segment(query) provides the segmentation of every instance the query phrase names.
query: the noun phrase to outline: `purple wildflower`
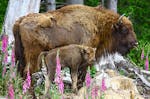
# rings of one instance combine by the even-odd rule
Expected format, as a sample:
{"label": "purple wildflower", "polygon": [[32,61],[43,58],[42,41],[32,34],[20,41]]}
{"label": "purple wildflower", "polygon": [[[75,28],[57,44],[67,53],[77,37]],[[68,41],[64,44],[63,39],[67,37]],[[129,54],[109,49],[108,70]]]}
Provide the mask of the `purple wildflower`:
{"label": "purple wildflower", "polygon": [[60,76],[61,72],[61,66],[59,56],[59,51],[57,52],[56,61],[56,74],[55,83],[58,84],[60,83],[60,78],[61,74]]}
{"label": "purple wildflower", "polygon": [[144,58],[144,47],[142,50],[141,56],[141,60],[145,59]]}
{"label": "purple wildflower", "polygon": [[86,94],[86,99],[88,99],[88,94]]}
{"label": "purple wildflower", "polygon": [[60,79],[59,87],[59,91],[62,95],[64,91],[64,84],[62,79]]}
{"label": "purple wildflower", "polygon": [[94,86],[92,89],[91,95],[92,93],[92,99],[96,99],[94,98],[97,97],[98,95],[98,88],[99,90],[98,86]]}
{"label": "purple wildflower", "polygon": [[59,56],[59,50],[58,50],[56,58],[56,75],[55,82],[58,86],[59,87],[59,91],[62,95],[64,91],[64,85],[63,81],[61,77],[61,66]]}
{"label": "purple wildflower", "polygon": [[12,47],[11,60],[11,64],[13,68],[15,65],[15,58],[14,47]]}
{"label": "purple wildflower", "polygon": [[27,91],[28,87],[26,83],[26,79],[23,83],[23,93],[24,95]]}
{"label": "purple wildflower", "polygon": [[8,90],[9,90],[8,95],[10,99],[15,99],[14,96],[14,89],[12,84],[10,84]]}
{"label": "purple wildflower", "polygon": [[8,42],[8,36],[4,34],[2,37],[2,51],[4,54],[7,50]]}
{"label": "purple wildflower", "polygon": [[59,51],[57,52],[56,61],[56,75],[60,77],[61,71],[61,66],[59,56]]}
{"label": "purple wildflower", "polygon": [[31,78],[29,69],[28,68],[27,77],[23,84],[23,94],[26,93],[27,89],[29,89],[31,85]]}
{"label": "purple wildflower", "polygon": [[102,78],[101,89],[101,90],[103,93],[106,89],[105,78]]}
{"label": "purple wildflower", "polygon": [[55,82],[57,84],[61,83],[60,82],[60,77],[56,75],[54,83]]}
{"label": "purple wildflower", "polygon": [[88,88],[89,88],[91,83],[91,79],[89,71],[88,73],[87,71],[85,81],[87,89]]}
{"label": "purple wildflower", "polygon": [[20,95],[20,99],[22,99],[22,95]]}
{"label": "purple wildflower", "polygon": [[3,63],[6,64],[8,63],[8,53],[7,50],[4,54],[4,56]]}
{"label": "purple wildflower", "polygon": [[147,70],[148,72],[149,68],[149,64],[148,55],[146,56],[145,65],[145,70]]}
{"label": "purple wildflower", "polygon": [[30,87],[31,83],[31,78],[29,68],[27,73],[27,77],[26,81],[27,79],[27,83],[28,89]]}

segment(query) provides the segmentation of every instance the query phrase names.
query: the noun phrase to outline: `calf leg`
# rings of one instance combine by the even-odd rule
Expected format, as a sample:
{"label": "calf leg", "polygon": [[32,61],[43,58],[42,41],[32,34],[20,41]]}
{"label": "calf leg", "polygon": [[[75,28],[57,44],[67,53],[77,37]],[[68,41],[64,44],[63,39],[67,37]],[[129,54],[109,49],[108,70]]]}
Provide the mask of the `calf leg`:
{"label": "calf leg", "polygon": [[45,94],[47,98],[51,98],[49,96],[49,92],[52,81],[53,82],[55,74],[55,68],[56,70],[55,66],[46,65],[50,67],[47,67],[47,70],[48,76],[45,77]]}
{"label": "calf leg", "polygon": [[[76,67],[75,69],[71,69],[71,74],[72,82],[72,86],[73,92],[77,93],[77,77],[78,79],[77,75],[78,69]],[[74,67],[75,67],[75,66],[74,65]]]}

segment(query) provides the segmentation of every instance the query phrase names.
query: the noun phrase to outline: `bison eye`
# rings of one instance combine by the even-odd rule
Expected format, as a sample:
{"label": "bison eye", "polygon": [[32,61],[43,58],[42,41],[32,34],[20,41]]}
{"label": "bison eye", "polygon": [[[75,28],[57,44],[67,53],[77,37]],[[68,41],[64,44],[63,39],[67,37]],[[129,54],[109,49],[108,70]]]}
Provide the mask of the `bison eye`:
{"label": "bison eye", "polygon": [[124,34],[128,34],[129,31],[128,30],[126,27],[123,27],[121,33]]}

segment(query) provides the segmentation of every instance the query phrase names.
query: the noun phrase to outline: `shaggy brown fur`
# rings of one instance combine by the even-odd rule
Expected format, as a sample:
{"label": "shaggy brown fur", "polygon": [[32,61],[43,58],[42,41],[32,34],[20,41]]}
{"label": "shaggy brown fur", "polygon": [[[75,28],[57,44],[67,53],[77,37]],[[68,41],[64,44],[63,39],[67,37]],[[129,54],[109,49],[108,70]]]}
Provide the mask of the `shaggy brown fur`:
{"label": "shaggy brown fur", "polygon": [[41,60],[42,56],[44,56],[45,62],[48,72],[49,78],[51,83],[54,79],[55,72],[56,68],[56,58],[57,52],[59,49],[59,53],[60,63],[62,67],[62,68],[67,67],[69,67],[71,72],[72,84],[72,88],[75,93],[77,90],[77,78],[78,68],[84,64],[88,64],[87,65],[86,67],[93,63],[95,61],[95,57],[96,49],[91,47],[79,45],[72,44],[67,46],[57,48],[52,50],[48,51],[41,52],[38,58],[38,64],[40,68]]}
{"label": "shaggy brown fur", "polygon": [[[118,21],[120,15],[109,10],[96,8],[82,5],[71,5],[62,8],[58,10],[45,13],[33,14],[31,14],[21,18],[15,23],[13,31],[14,31],[15,41],[16,53],[16,58],[19,62],[18,70],[23,76],[23,72],[26,72],[26,68],[27,68],[26,64],[30,62],[30,69],[31,73],[36,72],[39,68],[37,65],[37,59],[39,54],[43,51],[45,51],[58,47],[71,44],[79,44],[97,48],[96,54],[96,58],[99,58],[104,52],[112,53],[117,51],[123,55],[127,53],[135,44],[137,42],[135,34],[133,30],[132,23],[125,17],[122,18],[121,21]],[[19,69],[23,67],[24,65],[23,69]]]}

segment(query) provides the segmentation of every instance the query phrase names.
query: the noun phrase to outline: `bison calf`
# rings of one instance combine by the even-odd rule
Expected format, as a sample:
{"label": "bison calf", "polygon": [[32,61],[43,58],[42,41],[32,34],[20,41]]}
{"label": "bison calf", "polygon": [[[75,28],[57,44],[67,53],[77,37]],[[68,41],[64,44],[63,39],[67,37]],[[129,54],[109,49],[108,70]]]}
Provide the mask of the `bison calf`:
{"label": "bison calf", "polygon": [[89,65],[94,62],[95,58],[95,56],[96,48],[95,48],[79,45],[72,44],[67,46],[57,48],[52,50],[48,51],[41,52],[38,58],[38,65],[42,64],[41,63],[41,59],[43,55],[44,57],[45,62],[48,72],[48,74],[50,82],[52,82],[54,80],[56,65],[56,60],[57,50],[59,50],[59,53],[60,63],[63,69],[63,67],[69,67],[71,72],[72,86],[73,91],[76,92],[77,90],[77,78],[78,68],[84,64],[89,64]]}

